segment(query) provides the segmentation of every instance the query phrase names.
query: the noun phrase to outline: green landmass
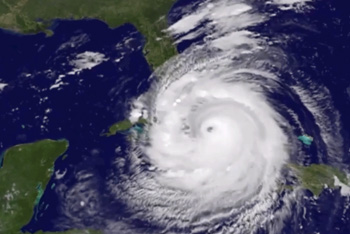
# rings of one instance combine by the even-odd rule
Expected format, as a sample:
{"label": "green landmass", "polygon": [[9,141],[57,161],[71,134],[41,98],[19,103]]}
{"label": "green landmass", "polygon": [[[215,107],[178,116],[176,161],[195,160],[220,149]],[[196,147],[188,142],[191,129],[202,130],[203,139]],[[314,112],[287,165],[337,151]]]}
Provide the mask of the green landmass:
{"label": "green landmass", "polygon": [[40,199],[52,173],[50,169],[53,165],[58,156],[64,153],[68,146],[68,142],[65,140],[53,141],[55,140],[43,140],[32,143],[17,145],[6,150],[3,154],[3,165],[0,171],[0,221],[1,219],[0,227],[1,233],[6,233],[10,234],[18,232],[22,226],[29,222],[33,214],[33,209]]}
{"label": "green landmass", "polygon": [[73,229],[75,230],[71,230],[60,232],[44,232],[40,231],[34,233],[36,234],[102,234],[102,232],[101,231],[93,230],[79,230]]}
{"label": "green landmass", "polygon": [[0,0],[0,27],[24,33],[33,33],[44,32],[48,35],[52,34],[49,28],[53,20],[58,18],[63,19],[79,19],[92,18],[101,20],[105,22],[111,27],[116,27],[126,23],[132,23],[145,36],[147,41],[144,49],[144,53],[149,63],[152,67],[157,67],[177,53],[176,49],[171,38],[161,31],[167,27],[166,14],[170,9],[175,0],[80,0]]}
{"label": "green landmass", "polygon": [[302,166],[294,164],[287,165],[294,170],[298,176],[300,182],[302,187],[311,191],[315,196],[319,196],[326,185],[330,188],[334,188],[335,184],[334,175],[339,179],[339,181],[346,185],[350,185],[350,182],[347,177],[346,173],[334,167],[323,164],[313,164],[309,166]]}
{"label": "green landmass", "polygon": [[143,118],[139,118],[139,119],[136,123],[132,123],[129,119],[123,120],[115,123],[110,126],[108,131],[107,133],[103,133],[102,136],[107,136],[107,137],[115,135],[120,132],[126,131],[132,128],[132,127],[136,127],[136,130],[139,131],[139,125],[143,125],[147,123],[147,120]]}
{"label": "green landmass", "polygon": [[118,133],[118,132],[125,131],[131,128],[133,125],[130,120],[126,119],[115,123],[109,127],[109,131],[107,133],[101,134],[104,136],[112,136]]}
{"label": "green landmass", "polygon": [[[46,139],[37,142],[17,145],[10,148],[3,152],[1,157],[3,161],[0,171],[0,233],[9,234],[16,234],[23,233],[19,230],[29,222],[33,215],[33,211],[37,207],[52,174],[55,160],[68,149],[68,140],[54,140]],[[95,234],[95,231],[91,232],[73,230],[62,233],[88,233]]]}
{"label": "green landmass", "polygon": [[312,137],[305,134],[306,135],[302,135],[297,138],[304,143],[306,145],[311,145],[311,144],[313,140],[313,139]]}

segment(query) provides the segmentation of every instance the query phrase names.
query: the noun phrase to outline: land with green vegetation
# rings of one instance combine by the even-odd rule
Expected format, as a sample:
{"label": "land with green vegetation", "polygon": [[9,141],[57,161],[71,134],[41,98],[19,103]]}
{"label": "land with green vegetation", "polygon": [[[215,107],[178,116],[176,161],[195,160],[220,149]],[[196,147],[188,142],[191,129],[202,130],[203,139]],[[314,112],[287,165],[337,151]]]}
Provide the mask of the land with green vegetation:
{"label": "land with green vegetation", "polygon": [[309,166],[302,166],[294,164],[289,164],[288,166],[295,171],[300,182],[302,187],[311,191],[315,196],[319,196],[324,188],[326,186],[330,188],[335,188],[335,177],[337,177],[340,182],[346,185],[350,185],[350,181],[347,177],[346,173],[334,167],[323,164],[313,164]]}
{"label": "land with green vegetation", "polygon": [[147,120],[143,118],[140,118],[136,123],[132,123],[129,119],[123,120],[115,123],[110,126],[107,133],[103,133],[102,136],[107,136],[107,137],[115,135],[120,132],[128,131],[130,129],[134,127],[141,126],[147,123]]}
{"label": "land with green vegetation", "polygon": [[167,27],[166,15],[175,1],[176,0],[79,0],[0,0],[0,27],[24,33],[31,33],[46,32],[49,36],[52,32],[49,29],[53,19],[98,19],[104,21],[111,27],[116,27],[126,23],[132,23],[145,36],[147,41],[144,49],[144,53],[150,65],[155,68],[177,53],[176,49],[171,39],[161,31]]}
{"label": "land with green vegetation", "polygon": [[102,232],[101,231],[91,230],[77,230],[73,229],[75,230],[70,230],[62,232],[46,232],[38,231],[40,232],[35,232],[35,234],[102,234]]}
{"label": "land with green vegetation", "polygon": [[[41,197],[52,175],[55,160],[68,149],[68,140],[54,140],[46,139],[32,143],[16,145],[8,149],[1,155],[2,163],[0,170],[0,233],[13,234],[17,234],[21,233],[20,229],[30,221],[33,215],[34,210],[38,205]],[[83,233],[85,232],[73,230],[64,233]],[[91,234],[96,232],[86,232]]]}
{"label": "land with green vegetation", "polygon": [[[37,142],[17,145],[10,148],[1,154],[0,161],[0,191],[0,233],[13,234],[19,234],[22,227],[29,222],[33,215],[35,208],[39,205],[40,199],[43,194],[52,175],[54,163],[59,156],[63,156],[68,147],[68,141],[64,140],[54,140],[46,139]],[[336,188],[335,177],[344,185],[350,185],[350,181],[345,172],[331,166],[320,164],[313,164],[309,166],[302,166],[294,164],[288,164],[288,167],[294,171],[302,187],[311,191],[316,196],[320,195],[325,186],[332,188]],[[113,135],[121,131],[126,131],[133,127],[147,123],[146,119],[140,118],[138,122],[132,123],[128,120],[121,121],[116,125],[112,125],[106,135]],[[50,233],[81,234],[98,234],[103,232],[92,230],[69,230],[61,232],[46,232],[38,231],[37,234]]]}

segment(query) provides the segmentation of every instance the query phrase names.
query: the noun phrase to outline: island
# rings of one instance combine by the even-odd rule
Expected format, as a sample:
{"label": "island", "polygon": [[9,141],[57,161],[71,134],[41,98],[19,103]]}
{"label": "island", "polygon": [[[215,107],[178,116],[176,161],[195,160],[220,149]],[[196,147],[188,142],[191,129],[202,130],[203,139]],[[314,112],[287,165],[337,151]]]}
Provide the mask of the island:
{"label": "island", "polygon": [[309,166],[302,166],[295,164],[288,164],[288,167],[292,169],[295,173],[302,187],[303,188],[311,191],[313,195],[317,197],[321,194],[322,190],[326,187],[333,188],[337,187],[339,185],[345,186],[349,186],[350,182],[345,172],[334,167],[328,165],[322,164],[312,164]]}
{"label": "island", "polygon": [[138,120],[136,123],[132,123],[129,119],[124,119],[126,120],[119,121],[113,124],[108,128],[108,132],[106,133],[101,134],[101,136],[107,136],[107,137],[115,135],[118,133],[127,131],[131,129],[135,129],[137,132],[141,132],[143,128],[143,127],[147,122],[147,120],[141,117]]}
{"label": "island", "polygon": [[[4,151],[0,157],[0,211],[0,233],[13,234],[17,234],[22,233],[21,228],[28,223],[33,215],[34,210],[37,206],[41,198],[52,175],[55,160],[65,152],[69,145],[66,139],[58,140],[45,139],[36,142],[16,145]],[[99,232],[93,231],[70,230],[62,233],[89,233],[94,234]]]}
{"label": "island", "polygon": [[172,39],[163,32],[167,27],[167,17],[165,17],[176,0],[124,0],[120,1],[116,0],[52,0],[0,0],[0,27],[22,33],[29,34],[44,32],[49,36],[53,33],[50,28],[54,19],[70,19],[74,20],[85,19],[97,19],[105,22],[111,27],[116,27],[126,23],[131,23],[145,36],[146,40],[144,51],[147,60],[151,67],[156,68],[178,52],[177,51]]}
{"label": "island", "polygon": [[[52,175],[54,164],[58,157],[63,156],[69,146],[68,141],[64,139],[58,140],[46,139],[34,142],[16,145],[4,151],[0,157],[0,233],[13,234],[17,234],[22,233],[21,228],[28,223],[33,215],[33,212],[38,205],[43,194]],[[302,188],[309,190],[317,198],[325,187],[334,188],[338,186],[345,187],[349,191],[350,181],[346,173],[341,170],[331,166],[323,164],[312,164],[308,166],[302,166],[290,163],[288,167],[293,170]],[[146,123],[144,119],[140,119],[139,122],[133,123],[126,121],[121,121],[119,126],[111,126],[112,130],[110,134],[115,134],[120,130],[127,130]],[[96,230],[74,230],[59,232],[46,232],[38,231],[37,234],[50,233],[81,234],[99,234],[103,232]]]}
{"label": "island", "polygon": [[306,145],[310,146],[313,140],[314,139],[310,136],[306,134],[304,134],[300,136],[299,135],[298,140],[299,140],[305,144]]}
{"label": "island", "polygon": [[[338,186],[340,186],[342,190],[348,190],[350,196],[350,179],[348,178],[346,173],[341,170],[331,166],[323,164],[312,164],[309,166],[303,166],[291,163],[286,166],[293,170],[302,188],[310,191],[314,196],[318,197],[321,193],[325,187],[331,188],[335,188]],[[132,129],[134,129],[139,132],[143,125],[147,124],[147,120],[143,118],[140,118],[137,123],[133,123],[128,119],[117,122],[109,127],[109,131],[100,135],[105,136],[112,136],[122,132],[127,132]],[[313,138],[307,135],[302,135],[297,138],[306,145],[311,145]],[[294,186],[290,185],[281,185],[281,189],[293,190]]]}

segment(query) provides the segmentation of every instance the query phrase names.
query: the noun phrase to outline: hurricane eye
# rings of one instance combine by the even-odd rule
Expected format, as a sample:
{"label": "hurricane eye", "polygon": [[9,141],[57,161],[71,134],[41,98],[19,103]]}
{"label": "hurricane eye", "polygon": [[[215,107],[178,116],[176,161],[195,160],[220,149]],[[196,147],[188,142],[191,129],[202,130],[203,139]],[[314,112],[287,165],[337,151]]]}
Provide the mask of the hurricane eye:
{"label": "hurricane eye", "polygon": [[[336,147],[322,148],[342,143],[342,137],[327,137],[337,135],[341,123],[333,107],[331,93],[318,77],[314,84],[312,77],[319,71],[311,72],[311,61],[315,56],[298,57],[298,50],[310,41],[317,40],[313,35],[311,40],[301,40],[306,32],[298,30],[297,35],[285,31],[296,30],[297,26],[280,31],[285,20],[293,14],[293,9],[298,0],[245,1],[234,0],[209,0],[196,4],[195,10],[174,21],[167,31],[181,50],[178,54],[156,69],[150,79],[153,83],[148,91],[137,98],[139,107],[131,109],[133,113],[142,115],[147,109],[147,125],[130,141],[131,146],[127,156],[130,160],[130,175],[120,193],[137,219],[149,224],[160,224],[162,233],[205,233],[209,234],[230,233],[282,233],[286,229],[283,225],[293,214],[297,189],[284,190],[291,185],[309,186],[312,190],[321,191],[325,185],[319,182],[315,186],[301,180],[292,170],[290,161],[298,163],[327,160],[325,153],[341,149]],[[140,169],[139,154],[146,158],[153,171]],[[303,22],[303,29],[309,21],[297,20],[303,14],[298,11],[294,23]],[[339,182],[330,177],[331,187]],[[318,140],[323,146],[311,148]],[[302,220],[294,231],[306,223]],[[315,126],[317,130],[306,136]],[[313,0],[299,0],[306,3]],[[187,10],[181,7],[179,13]],[[317,47],[310,47],[314,53]],[[305,48],[305,55],[311,51]],[[293,4],[287,8],[286,2]],[[302,150],[305,145],[308,149]]]}
{"label": "hurricane eye", "polygon": [[207,128],[207,132],[209,132],[209,133],[213,131],[214,129],[215,128],[211,126]]}

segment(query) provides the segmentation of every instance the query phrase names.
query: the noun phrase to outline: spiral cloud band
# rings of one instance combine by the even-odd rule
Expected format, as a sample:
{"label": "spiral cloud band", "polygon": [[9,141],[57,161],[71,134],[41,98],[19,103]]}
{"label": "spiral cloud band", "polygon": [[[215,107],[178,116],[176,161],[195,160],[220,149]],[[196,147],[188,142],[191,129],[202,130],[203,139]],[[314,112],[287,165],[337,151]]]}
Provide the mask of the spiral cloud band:
{"label": "spiral cloud band", "polygon": [[152,123],[149,133],[151,147],[146,148],[146,153],[150,158],[153,164],[163,171],[159,178],[164,185],[201,193],[205,192],[209,195],[215,196],[224,192],[230,192],[237,202],[255,193],[261,188],[266,189],[273,184],[280,168],[287,158],[287,153],[285,147],[287,140],[280,127],[278,121],[280,117],[267,102],[260,87],[245,82],[239,77],[250,71],[219,72],[209,69],[225,62],[219,59],[216,63],[211,63],[208,67],[189,72],[172,83],[156,96],[152,117],[157,120]]}
{"label": "spiral cloud band", "polygon": [[[154,233],[253,233],[257,228],[275,217],[271,210],[278,206],[277,193],[282,180],[283,167],[288,161],[291,155],[298,157],[298,149],[291,135],[296,126],[301,126],[297,114],[283,103],[277,103],[272,96],[277,93],[287,102],[297,96],[309,107],[317,102],[318,95],[310,100],[308,91],[297,86],[289,87],[285,86],[279,77],[282,71],[288,74],[288,57],[283,50],[249,28],[265,21],[272,16],[259,13],[253,6],[238,0],[206,1],[196,6],[196,12],[184,16],[167,30],[175,38],[177,43],[203,36],[204,40],[187,48],[184,52],[167,62],[152,75],[154,82],[150,90],[133,102],[129,120],[136,121],[141,117],[146,119],[147,123],[142,133],[136,130],[132,139],[127,162],[119,160],[118,165],[127,165],[129,176],[119,180],[113,188],[117,195],[127,206],[133,219],[156,225],[161,230]],[[320,134],[327,134],[331,130],[324,128],[327,124],[320,123]],[[279,211],[280,216],[287,215],[289,207]],[[281,198],[284,202],[284,206],[288,206],[288,198]],[[320,98],[323,91],[317,89]],[[276,228],[269,233],[278,233]],[[324,103],[331,105],[325,98]],[[278,5],[284,2],[274,1]]]}
{"label": "spiral cloud band", "polygon": [[[149,111],[144,111],[151,123],[147,134],[149,146],[143,147],[143,151],[158,171],[157,181],[165,186],[190,192],[199,195],[205,193],[205,200],[217,199],[223,194],[230,193],[230,205],[243,202],[253,195],[270,191],[275,184],[281,168],[288,157],[287,146],[287,139],[280,125],[282,118],[269,103],[265,96],[263,87],[265,80],[273,80],[277,78],[269,71],[246,64],[253,58],[250,53],[259,53],[258,40],[254,39],[252,33],[242,30],[237,32],[238,28],[259,22],[263,17],[247,14],[251,7],[242,3],[232,4],[225,2],[219,4],[213,13],[211,3],[195,17],[201,20],[208,14],[218,21],[234,17],[230,20],[245,19],[234,23],[231,29],[218,27],[219,31],[212,35],[213,39],[205,45],[200,45],[184,54],[184,59],[176,61],[177,65],[176,72],[172,71],[172,64],[169,70],[163,72],[161,79],[149,93],[150,99],[148,103],[138,104]],[[191,15],[172,26],[169,30],[178,33],[188,30],[188,22],[198,23]],[[223,35],[224,31],[228,30],[227,35]],[[220,26],[228,24],[222,22]],[[198,62],[199,57],[202,61]]]}
{"label": "spiral cloud band", "polygon": [[[278,77],[269,68],[273,62],[265,49],[264,41],[244,28],[264,21],[264,16],[257,14],[251,14],[252,7],[242,3],[232,4],[232,1],[221,1],[214,3],[209,3],[198,10],[197,15],[186,16],[168,29],[179,41],[198,36],[203,28],[191,32],[192,27],[197,27],[203,19],[210,18],[207,28],[211,28],[212,33],[206,43],[190,47],[180,56],[170,61],[156,72],[157,80],[149,92],[135,101],[131,116],[136,119],[142,115],[149,122],[143,136],[135,142],[137,150],[133,152],[136,161],[140,154],[152,167],[153,173],[141,179],[146,185],[163,192],[155,196],[149,194],[149,188],[143,191],[144,200],[150,207],[157,206],[155,200],[163,200],[168,193],[168,202],[159,202],[168,208],[162,211],[162,215],[150,208],[147,213],[165,222],[166,226],[183,227],[192,226],[197,229],[207,228],[205,223],[215,223],[217,216],[228,217],[243,210],[255,209],[266,210],[260,201],[269,200],[277,187],[281,169],[288,159],[288,139],[282,127],[285,122],[268,100],[267,93],[277,85]],[[177,221],[171,226],[166,220],[180,217],[181,222]],[[254,213],[251,219],[257,219]]]}

